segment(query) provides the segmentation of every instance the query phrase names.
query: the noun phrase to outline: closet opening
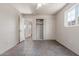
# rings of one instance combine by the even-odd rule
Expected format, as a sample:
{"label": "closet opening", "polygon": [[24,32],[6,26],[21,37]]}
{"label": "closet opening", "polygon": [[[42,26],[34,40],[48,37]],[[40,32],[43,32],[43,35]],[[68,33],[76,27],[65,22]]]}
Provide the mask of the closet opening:
{"label": "closet opening", "polygon": [[36,19],[36,39],[39,40],[43,40],[44,39],[43,36],[43,26],[44,24],[43,23],[44,19]]}

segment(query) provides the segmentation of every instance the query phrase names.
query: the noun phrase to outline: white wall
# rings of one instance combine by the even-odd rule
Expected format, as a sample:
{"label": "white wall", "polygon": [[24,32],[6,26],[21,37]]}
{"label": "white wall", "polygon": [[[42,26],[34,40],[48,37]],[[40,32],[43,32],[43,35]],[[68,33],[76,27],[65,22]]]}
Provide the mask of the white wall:
{"label": "white wall", "polygon": [[6,51],[14,46],[19,42],[18,37],[18,27],[17,26],[18,22],[17,15],[17,11],[9,5],[7,4],[0,4],[0,54],[4,53]]}
{"label": "white wall", "polygon": [[64,9],[62,9],[56,16],[56,37],[57,41],[61,43],[61,44],[65,46],[74,52],[79,55],[79,26],[71,27],[64,27],[64,12],[72,6],[74,5],[72,4],[67,5]]}
{"label": "white wall", "polygon": [[44,39],[47,40],[54,40],[55,38],[55,23],[54,16],[50,15],[24,15],[25,20],[31,21],[32,23],[32,30],[33,28],[32,33],[33,37],[32,35],[34,41],[35,39],[36,41],[36,19],[44,19],[45,20],[44,23],[45,24],[44,27]]}

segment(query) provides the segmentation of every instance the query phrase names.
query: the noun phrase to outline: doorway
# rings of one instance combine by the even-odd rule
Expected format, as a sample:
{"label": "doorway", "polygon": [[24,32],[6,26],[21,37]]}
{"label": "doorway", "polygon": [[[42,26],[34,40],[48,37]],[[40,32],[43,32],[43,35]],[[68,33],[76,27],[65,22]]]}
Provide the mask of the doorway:
{"label": "doorway", "polygon": [[37,40],[43,40],[43,19],[36,19],[36,36]]}
{"label": "doorway", "polygon": [[25,39],[33,37],[32,36],[32,23],[29,21],[25,20],[24,23],[24,31]]}

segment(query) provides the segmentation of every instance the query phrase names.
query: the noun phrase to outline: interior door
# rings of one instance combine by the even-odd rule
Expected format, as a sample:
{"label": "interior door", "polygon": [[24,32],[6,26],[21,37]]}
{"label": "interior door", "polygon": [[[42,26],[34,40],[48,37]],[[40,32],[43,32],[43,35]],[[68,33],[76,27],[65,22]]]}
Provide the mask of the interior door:
{"label": "interior door", "polygon": [[36,29],[37,30],[36,33],[37,37],[36,35],[37,40],[40,40],[40,25],[35,25],[37,26]]}
{"label": "interior door", "polygon": [[23,19],[22,15],[20,15],[20,42],[24,40],[25,40],[24,29],[24,17]]}

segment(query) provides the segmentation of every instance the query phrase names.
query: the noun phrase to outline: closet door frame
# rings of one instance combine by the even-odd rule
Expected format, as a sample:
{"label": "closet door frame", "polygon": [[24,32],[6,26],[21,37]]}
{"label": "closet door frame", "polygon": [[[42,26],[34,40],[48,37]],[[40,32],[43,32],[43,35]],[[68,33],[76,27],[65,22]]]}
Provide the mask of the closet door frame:
{"label": "closet door frame", "polygon": [[[36,40],[44,40],[44,19],[36,19]],[[43,31],[41,32],[43,32],[42,36],[43,35],[42,39],[38,38],[40,39],[37,38],[37,20],[43,20],[43,24],[40,25],[43,25]]]}

